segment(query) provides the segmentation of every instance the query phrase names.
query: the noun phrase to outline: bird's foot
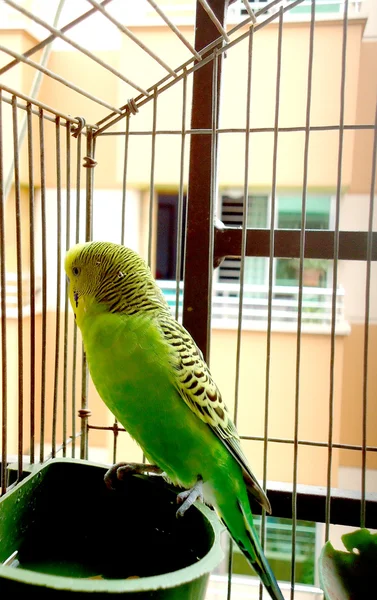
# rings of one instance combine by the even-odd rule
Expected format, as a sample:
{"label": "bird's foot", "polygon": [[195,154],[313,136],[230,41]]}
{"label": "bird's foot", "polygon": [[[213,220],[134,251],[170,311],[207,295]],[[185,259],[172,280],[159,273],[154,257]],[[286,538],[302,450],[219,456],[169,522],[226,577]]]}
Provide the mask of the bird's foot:
{"label": "bird's foot", "polygon": [[203,481],[200,477],[194,486],[191,489],[180,492],[177,496],[177,503],[182,504],[176,513],[176,517],[182,517],[191,505],[198,499],[203,502]]}
{"label": "bird's foot", "polygon": [[104,478],[105,483],[108,489],[113,490],[115,489],[114,483],[115,485],[118,480],[123,480],[125,476],[137,474],[154,473],[159,475],[163,474],[162,470],[158,467],[154,465],[131,463],[120,462],[115,464],[105,473]]}

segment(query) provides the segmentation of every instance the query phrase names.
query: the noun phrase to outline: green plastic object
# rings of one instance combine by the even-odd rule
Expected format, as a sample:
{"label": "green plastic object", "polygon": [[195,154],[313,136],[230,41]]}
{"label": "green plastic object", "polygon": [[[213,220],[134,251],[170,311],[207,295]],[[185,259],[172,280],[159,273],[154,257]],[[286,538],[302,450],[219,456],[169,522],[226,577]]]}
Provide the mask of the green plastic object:
{"label": "green plastic object", "polygon": [[183,518],[176,519],[176,492],[159,477],[133,475],[120,482],[117,491],[108,491],[103,480],[106,469],[102,466],[82,461],[66,459],[55,459],[38,468],[14,489],[0,499],[0,598],[11,598],[20,593],[29,599],[82,598],[92,594],[96,600],[127,594],[127,599],[159,599],[200,600],[204,598],[209,574],[219,563],[222,557],[219,539],[222,528],[215,514],[205,506],[198,504],[189,509]]}
{"label": "green plastic object", "polygon": [[348,552],[335,550],[330,542],[326,543],[322,550],[319,561],[319,571],[321,587],[325,594],[326,600],[364,600],[377,597],[375,580],[377,571],[377,534],[373,534],[367,529],[360,529],[342,536],[343,543]]}

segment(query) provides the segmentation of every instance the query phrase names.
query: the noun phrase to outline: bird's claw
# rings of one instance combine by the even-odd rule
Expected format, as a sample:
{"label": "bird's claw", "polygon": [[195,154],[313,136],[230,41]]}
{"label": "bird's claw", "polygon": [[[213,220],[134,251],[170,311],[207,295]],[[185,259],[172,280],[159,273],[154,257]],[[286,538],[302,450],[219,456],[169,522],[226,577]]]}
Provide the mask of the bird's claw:
{"label": "bird's claw", "polygon": [[177,503],[182,505],[179,508],[176,513],[176,518],[184,516],[185,512],[189,509],[196,500],[203,502],[203,483],[202,479],[198,479],[197,483],[189,490],[185,490],[181,492],[177,495]]}
{"label": "bird's claw", "polygon": [[120,462],[115,464],[106,472],[104,476],[104,480],[106,485],[109,490],[116,490],[115,485],[117,481],[122,480],[129,475],[150,473],[163,474],[160,468],[154,465],[141,465],[137,463],[132,463]]}

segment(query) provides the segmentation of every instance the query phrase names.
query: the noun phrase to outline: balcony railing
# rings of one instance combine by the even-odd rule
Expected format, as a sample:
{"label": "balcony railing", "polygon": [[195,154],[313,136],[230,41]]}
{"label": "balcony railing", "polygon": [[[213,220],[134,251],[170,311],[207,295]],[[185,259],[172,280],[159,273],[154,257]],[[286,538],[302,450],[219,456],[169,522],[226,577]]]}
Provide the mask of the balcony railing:
{"label": "balcony railing", "polygon": [[[327,333],[331,331],[333,296],[333,288],[309,287],[304,287],[302,299],[302,328],[304,332]],[[240,288],[239,284],[223,283],[214,283],[212,302],[212,328],[233,329],[238,327],[239,311],[239,298]],[[272,329],[291,331],[297,328],[299,309],[299,288],[295,286],[274,286],[272,291],[271,314]],[[245,284],[244,289],[242,315],[242,328],[247,329],[256,329],[263,330],[267,328],[269,308],[268,293],[268,285],[253,285]],[[17,275],[9,272],[6,277],[6,293],[7,317],[16,318],[18,314],[17,287]],[[344,288],[339,286],[336,292],[335,321],[335,329],[337,334],[345,334],[349,332],[349,326],[345,318],[344,309]],[[162,290],[175,316],[176,298],[177,290],[175,281],[158,280],[158,284]],[[22,303],[24,316],[28,316],[30,312],[30,281],[28,276],[22,276]],[[41,311],[41,277],[37,275],[35,283],[35,309],[37,313]],[[178,318],[182,319],[183,293],[183,282],[179,283],[179,295]],[[64,294],[64,285],[60,291]]]}
{"label": "balcony railing", "polygon": [[[316,0],[315,5],[316,16],[331,17],[342,16],[344,12],[344,0]],[[228,8],[228,21],[231,22],[235,21],[238,22],[246,18],[248,14],[243,1],[238,0]],[[292,17],[296,20],[305,15],[310,16],[311,10],[312,0],[303,0],[302,2],[290,10],[286,12],[286,19]],[[363,4],[363,0],[351,0],[349,3],[349,16],[359,15]],[[254,13],[261,9],[265,9],[269,2],[265,0],[254,1],[250,0],[250,6]],[[268,9],[268,14],[273,14],[279,10],[280,5],[278,4]],[[294,0],[285,4],[289,6]]]}
{"label": "balcony railing", "polygon": [[[6,307],[6,316],[9,318],[18,318],[18,291],[17,274],[12,272],[8,272],[5,277]],[[30,279],[29,275],[22,275],[21,284],[22,291],[21,295],[22,299],[22,306],[23,316],[29,316],[30,312]],[[34,285],[35,313],[41,312],[41,296],[42,276],[36,276]],[[0,316],[1,314],[1,308],[0,310]]]}
{"label": "balcony railing", "polygon": [[[331,326],[333,306],[333,288],[304,287],[302,299],[302,328],[303,332],[327,333],[331,332]],[[212,302],[212,328],[237,329],[239,316],[239,296],[240,288],[239,284],[223,283],[214,283]],[[272,291],[271,314],[272,329],[292,331],[297,328],[299,309],[299,286],[274,286]],[[263,330],[267,328],[269,308],[268,293],[268,285],[251,285],[245,284],[244,289],[242,315],[242,328],[247,329],[256,329]],[[336,292],[335,313],[335,331],[339,334],[345,334],[349,332],[349,327],[344,314],[344,288],[339,286]],[[176,282],[159,280],[158,283],[164,294],[174,314],[176,305]],[[183,282],[179,286],[179,304],[178,317],[182,318],[183,292]]]}

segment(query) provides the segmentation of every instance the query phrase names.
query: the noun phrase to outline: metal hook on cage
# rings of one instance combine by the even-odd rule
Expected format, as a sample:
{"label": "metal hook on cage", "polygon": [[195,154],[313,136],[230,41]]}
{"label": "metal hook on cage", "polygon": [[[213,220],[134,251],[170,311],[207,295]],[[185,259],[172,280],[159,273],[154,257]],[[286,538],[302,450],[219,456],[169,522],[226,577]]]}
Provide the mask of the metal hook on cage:
{"label": "metal hook on cage", "polygon": [[79,409],[78,412],[78,416],[81,418],[88,418],[92,415],[91,410],[87,409]]}
{"label": "metal hook on cage", "polygon": [[78,416],[81,420],[81,458],[87,458],[88,448],[88,434],[89,426],[88,421],[92,414],[91,410],[86,408],[82,408],[78,410]]}
{"label": "metal hook on cage", "polygon": [[93,168],[98,164],[96,160],[93,158],[89,156],[85,156],[84,158],[83,156],[83,167],[86,168]]}
{"label": "metal hook on cage", "polygon": [[126,112],[127,112],[134,115],[138,113],[138,108],[134,99],[132,98],[130,99],[128,99],[126,106],[125,104]]}
{"label": "metal hook on cage", "polygon": [[77,126],[73,125],[72,124],[71,131],[73,137],[78,138],[78,137],[82,132],[84,128],[86,125],[86,121],[84,117],[76,116],[78,117],[75,117],[79,122]]}

